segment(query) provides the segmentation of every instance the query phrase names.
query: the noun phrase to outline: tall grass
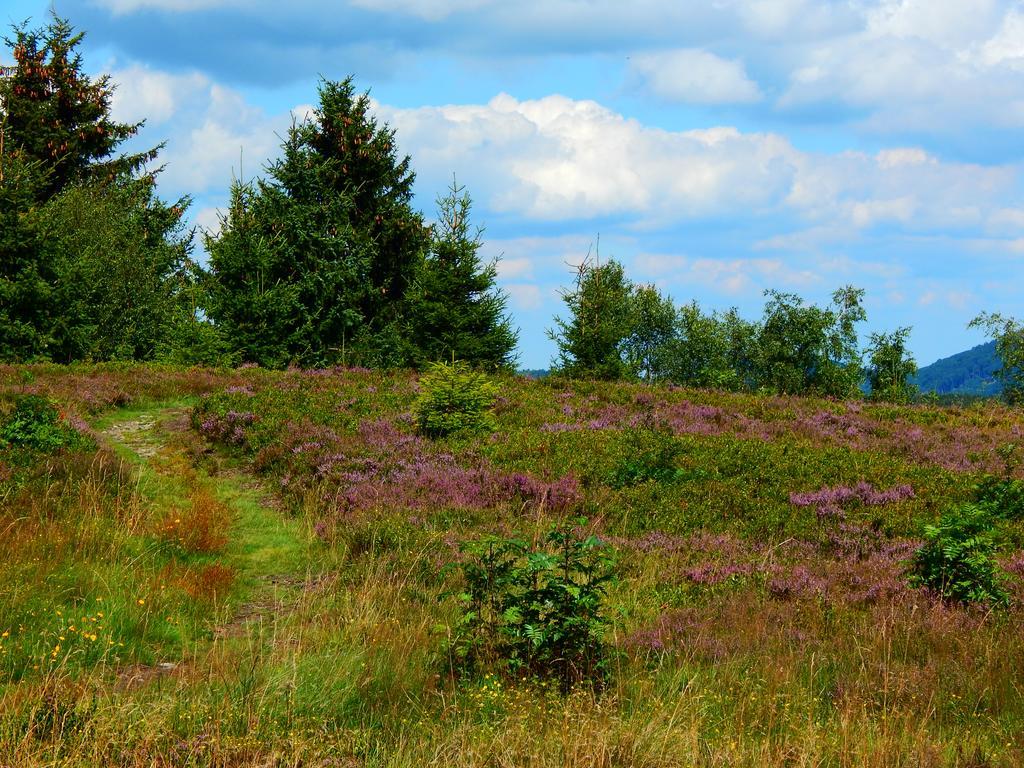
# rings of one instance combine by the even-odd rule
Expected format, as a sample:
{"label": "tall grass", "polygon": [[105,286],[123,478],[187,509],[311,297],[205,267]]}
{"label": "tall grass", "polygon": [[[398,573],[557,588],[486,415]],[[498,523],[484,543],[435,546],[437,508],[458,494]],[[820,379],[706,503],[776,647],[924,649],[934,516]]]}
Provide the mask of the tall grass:
{"label": "tall grass", "polygon": [[[504,381],[495,410],[497,432],[428,441],[417,436],[411,413],[416,381],[410,375],[363,372],[158,372],[156,384],[140,384],[141,369],[38,369],[34,387],[62,396],[84,416],[92,406],[74,392],[131,391],[137,402],[215,391],[198,402],[193,432],[177,436],[144,466],[99,451],[45,457],[31,463],[0,455],[0,634],[0,766],[179,766],[1012,766],[1024,764],[1024,590],[1015,578],[1007,610],[955,607],[908,585],[904,570],[924,528],[949,504],[965,501],[982,473],[1002,468],[996,449],[1020,433],[1019,416],[998,405],[963,408],[901,407],[586,383]],[[579,515],[618,551],[619,579],[609,595],[611,671],[604,691],[581,687],[564,697],[554,684],[507,675],[457,676],[446,653],[458,606],[440,595],[460,587],[456,570],[443,571],[464,542],[489,533],[538,541],[552,523]],[[674,443],[659,455],[674,468],[634,469],[628,483],[613,482],[644,424],[654,421]],[[1021,560],[1022,523],[1010,519],[1001,538],[1000,560],[1012,568]]]}

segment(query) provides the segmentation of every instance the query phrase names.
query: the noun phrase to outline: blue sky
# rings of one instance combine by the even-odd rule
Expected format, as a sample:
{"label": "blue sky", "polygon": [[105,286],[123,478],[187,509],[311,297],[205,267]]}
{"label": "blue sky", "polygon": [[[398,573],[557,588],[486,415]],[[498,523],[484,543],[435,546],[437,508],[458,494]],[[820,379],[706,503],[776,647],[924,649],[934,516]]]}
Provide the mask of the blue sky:
{"label": "blue sky", "polygon": [[[525,0],[292,0],[57,0],[54,8],[85,32],[86,69],[111,75],[119,85],[113,108],[121,120],[147,119],[142,142],[167,141],[160,187],[165,198],[191,194],[193,223],[214,228],[233,173],[252,177],[276,153],[283,130],[315,102],[317,78],[354,76],[359,87],[371,90],[378,116],[394,128],[417,173],[417,205],[429,215],[454,174],[473,196],[475,221],[485,228],[485,256],[496,257],[520,337],[520,365],[546,368],[554,351],[545,334],[576,265],[600,242],[600,255],[621,260],[634,281],[655,283],[681,303],[695,299],[708,308],[738,307],[748,317],[759,315],[766,287],[787,290],[821,303],[841,284],[867,289],[868,331],[913,325],[912,347],[922,365],[985,340],[965,324],[982,309],[1024,316],[1024,2],[1001,0]],[[49,5],[35,0],[7,0],[0,20],[43,22]]]}

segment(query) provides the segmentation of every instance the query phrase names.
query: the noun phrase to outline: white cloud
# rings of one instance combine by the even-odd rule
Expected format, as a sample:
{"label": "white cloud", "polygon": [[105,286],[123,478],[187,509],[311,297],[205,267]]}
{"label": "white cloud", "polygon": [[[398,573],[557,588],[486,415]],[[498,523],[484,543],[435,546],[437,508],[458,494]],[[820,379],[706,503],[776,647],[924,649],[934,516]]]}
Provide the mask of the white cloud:
{"label": "white cloud", "polygon": [[995,210],[990,214],[986,223],[988,231],[999,233],[1011,234],[1024,232],[1024,208],[1000,208]]}
{"label": "white cloud", "polygon": [[920,148],[894,148],[879,151],[876,156],[879,167],[886,170],[903,166],[914,166],[928,163],[935,164],[937,160]]}
{"label": "white cloud", "polygon": [[854,202],[850,204],[850,217],[855,226],[860,228],[868,227],[881,222],[891,221],[907,223],[912,219],[917,207],[916,201],[910,196],[886,200],[871,200]]}
{"label": "white cloud", "polygon": [[193,223],[203,231],[215,236],[220,232],[222,221],[223,209],[216,207],[205,207],[195,212],[192,216]]}
{"label": "white cloud", "polygon": [[399,109],[377,104],[378,114],[396,128],[401,146],[416,158],[421,175],[438,187],[454,171],[490,209],[542,221],[586,220],[624,215],[634,227],[658,227],[673,222],[720,216],[756,217],[789,213],[801,217],[827,235],[840,236],[882,224],[895,224],[915,231],[975,225],[1013,194],[1020,169],[945,162],[913,146],[894,148],[871,155],[859,152],[811,153],[798,150],[785,137],[770,133],[745,133],[730,127],[674,132],[643,125],[597,103],[552,96],[525,102],[502,94],[487,104]]}
{"label": "white cloud", "polygon": [[974,55],[981,64],[988,67],[994,67],[1004,65],[1014,69],[1024,69],[1024,10],[1014,8],[1006,14],[998,31],[989,38],[975,48]]}
{"label": "white cloud", "polygon": [[740,205],[753,209],[777,203],[791,183],[796,153],[785,139],[771,134],[743,134],[729,128],[674,133],[642,125],[591,101],[577,101],[556,95],[524,102],[502,94],[486,105],[397,109],[379,106],[378,113],[397,129],[403,148],[415,155],[420,172],[436,177],[449,175],[453,170],[475,190],[483,189],[494,209],[519,213],[542,221],[628,213],[647,219],[667,220],[710,214]]}
{"label": "white cloud", "polygon": [[407,14],[430,21],[438,21],[460,12],[479,9],[493,4],[493,0],[352,0],[352,6],[395,14]]}
{"label": "white cloud", "polygon": [[111,114],[115,120],[130,123],[145,120],[150,127],[167,121],[174,116],[183,103],[193,98],[201,92],[210,89],[211,83],[207,77],[197,72],[181,75],[158,71],[137,64],[111,72],[112,80],[117,83],[111,102]]}
{"label": "white cloud", "polygon": [[761,100],[761,94],[756,83],[748,77],[742,62],[735,60],[726,60],[702,49],[682,49],[648,54],[641,54],[631,58],[631,69],[643,79],[650,90],[658,96],[667,100],[699,104],[751,103]]}
{"label": "white cloud", "polygon": [[859,126],[877,133],[914,131],[937,135],[954,133],[979,124],[1004,128],[1024,126],[1024,102],[1020,95],[1024,82],[1024,14],[1015,0],[876,0],[857,5],[861,19],[858,30],[852,34],[822,37],[797,48],[791,56],[788,84],[779,100],[780,107],[805,109],[813,105],[832,106],[843,103],[860,111]]}
{"label": "white cloud", "polygon": [[132,122],[148,117],[143,139],[149,141],[162,135],[167,136],[167,145],[157,161],[165,167],[161,177],[161,186],[175,195],[182,194],[201,195],[208,192],[224,193],[234,177],[251,178],[261,172],[265,161],[277,153],[281,138],[294,117],[300,120],[312,110],[308,105],[300,105],[292,112],[273,114],[252,106],[239,92],[216,83],[198,73],[176,75],[134,65],[112,71],[112,79],[116,84],[112,112],[116,119]]}
{"label": "white cloud", "polygon": [[497,265],[497,271],[499,277],[506,280],[510,279],[523,278],[529,279],[533,277],[534,269],[534,264],[532,259],[526,258],[499,258]]}
{"label": "white cloud", "polygon": [[530,311],[538,309],[543,305],[543,298],[541,290],[537,285],[524,283],[504,284],[503,289],[509,294],[511,308],[523,311]]}
{"label": "white cloud", "polygon": [[153,9],[176,12],[191,12],[217,8],[244,5],[244,0],[98,0],[98,5],[107,9],[116,15],[124,15],[143,10]]}
{"label": "white cloud", "polygon": [[656,278],[659,285],[671,290],[673,286],[683,286],[685,290],[691,290],[694,285],[709,288],[720,294],[733,295],[759,293],[766,287],[802,289],[818,286],[823,280],[819,271],[794,266],[782,258],[755,258],[737,259],[700,257],[696,258],[675,254],[641,253],[631,262],[639,275]]}

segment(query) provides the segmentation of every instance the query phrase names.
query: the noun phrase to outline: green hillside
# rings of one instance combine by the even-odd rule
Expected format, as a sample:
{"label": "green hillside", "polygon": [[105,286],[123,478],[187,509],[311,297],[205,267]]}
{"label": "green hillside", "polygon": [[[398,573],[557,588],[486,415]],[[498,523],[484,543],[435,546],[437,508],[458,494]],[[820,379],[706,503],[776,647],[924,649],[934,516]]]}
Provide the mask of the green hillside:
{"label": "green hillside", "polygon": [[920,369],[916,381],[922,392],[935,392],[941,395],[953,394],[960,395],[992,396],[1000,394],[1001,386],[992,373],[1000,367],[1000,362],[995,350],[995,342],[992,341],[940,360]]}
{"label": "green hillside", "polygon": [[[965,407],[909,406],[549,378],[494,377],[494,407],[479,431],[428,435],[417,416],[431,381],[408,371],[196,369],[121,365],[0,368],[0,765],[22,768],[316,766],[489,768],[883,766],[1016,766],[1024,764],[1024,581],[1022,483],[988,476],[1022,472],[1000,448],[1017,439],[1019,413],[993,400]],[[1004,506],[969,539],[969,567],[997,567],[1000,601],[974,608],[919,587],[906,576],[909,563],[944,510],[982,499],[983,479]]]}

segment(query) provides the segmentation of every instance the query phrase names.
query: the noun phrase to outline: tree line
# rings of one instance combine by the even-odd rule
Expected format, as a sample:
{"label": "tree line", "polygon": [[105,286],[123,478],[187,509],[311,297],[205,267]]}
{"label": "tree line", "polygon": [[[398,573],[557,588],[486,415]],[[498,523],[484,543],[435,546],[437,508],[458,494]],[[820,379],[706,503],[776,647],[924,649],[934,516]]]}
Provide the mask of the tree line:
{"label": "tree line", "polygon": [[848,286],[834,292],[829,308],[808,305],[796,294],[769,290],[761,321],[746,321],[734,308],[724,312],[704,312],[696,301],[678,307],[654,286],[631,283],[619,261],[588,260],[579,266],[574,287],[562,293],[569,316],[555,318],[555,327],[548,332],[558,347],[557,371],[566,375],[614,379],[628,378],[706,388],[818,395],[844,398],[858,396],[864,387],[877,399],[907,403],[915,395],[910,380],[918,370],[907,346],[910,328],[900,328],[890,333],[872,333],[867,350],[859,349],[857,326],[865,320],[864,290]]}
{"label": "tree line", "polygon": [[[111,117],[112,82],[86,76],[78,48],[84,36],[56,15],[41,29],[16,26],[5,40],[15,64],[0,70],[0,360],[7,362],[141,360],[220,365],[249,362],[268,367],[349,365],[422,367],[433,360],[458,359],[481,368],[511,368],[519,335],[512,325],[505,295],[496,285],[496,263],[480,259],[481,231],[470,223],[472,199],[456,182],[438,199],[435,223],[412,207],[414,175],[409,157],[398,154],[394,131],[371,116],[368,94],[356,92],[352,79],[319,82],[317,107],[308,119],[293,122],[262,178],[231,180],[229,205],[216,232],[198,235],[183,224],[190,197],[165,202],[155,194],[161,145],[139,152],[119,152],[144,124],[119,123]],[[557,371],[569,376],[673,382],[693,386],[851,397],[865,388],[876,398],[904,402],[913,398],[916,366],[907,346],[910,328],[872,335],[865,350],[858,347],[857,326],[864,321],[863,291],[849,286],[836,291],[828,308],[809,305],[794,294],[768,290],[762,319],[746,321],[735,310],[708,313],[694,302],[679,307],[653,287],[632,284],[617,261],[586,261],[564,296],[568,313],[548,332],[558,346]],[[1024,326],[1012,318],[985,314],[973,321],[997,340],[1004,392],[1012,401],[1024,400]],[[204,265],[193,255],[199,238],[209,257]]]}
{"label": "tree line", "polygon": [[399,156],[393,131],[371,117],[369,95],[356,93],[351,79],[320,82],[318,107],[310,119],[293,122],[282,144],[281,158],[268,164],[263,179],[232,181],[229,206],[218,232],[202,235],[209,261],[203,266],[193,256],[197,234],[182,224],[190,198],[167,202],[156,197],[154,164],[163,145],[139,153],[117,154],[122,144],[137,135],[143,123],[121,124],[111,117],[112,84],[106,76],[94,80],[82,72],[81,37],[66,20],[56,17],[40,30],[17,26],[6,40],[15,64],[0,73],[0,361],[150,360],[211,364],[250,362],[269,367],[334,365],[413,366],[453,357],[484,367],[511,367],[518,338],[507,311],[507,296],[496,287],[496,265],[480,260],[481,232],[470,223],[471,199],[456,182],[438,201],[437,221],[430,225],[412,205],[414,175],[409,156]]}

